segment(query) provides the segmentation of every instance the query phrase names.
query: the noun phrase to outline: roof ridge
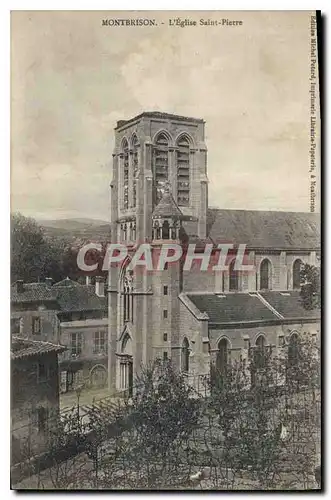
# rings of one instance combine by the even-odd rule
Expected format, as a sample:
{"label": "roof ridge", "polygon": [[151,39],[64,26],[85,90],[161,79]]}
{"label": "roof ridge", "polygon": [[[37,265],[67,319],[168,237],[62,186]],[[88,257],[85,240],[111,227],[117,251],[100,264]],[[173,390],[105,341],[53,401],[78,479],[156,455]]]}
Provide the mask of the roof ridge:
{"label": "roof ridge", "polygon": [[256,295],[263,304],[270,309],[271,313],[272,311],[278,319],[284,319],[284,316],[281,314],[257,291],[256,290]]}

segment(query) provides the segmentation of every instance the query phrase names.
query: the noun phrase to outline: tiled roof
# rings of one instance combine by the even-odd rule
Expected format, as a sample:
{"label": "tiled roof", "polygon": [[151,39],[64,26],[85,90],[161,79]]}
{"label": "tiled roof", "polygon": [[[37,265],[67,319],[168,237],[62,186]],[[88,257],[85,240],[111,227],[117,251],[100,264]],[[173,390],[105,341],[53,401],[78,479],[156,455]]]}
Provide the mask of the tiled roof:
{"label": "tiled roof", "polygon": [[52,301],[56,302],[55,309],[65,312],[76,311],[81,311],[104,310],[107,306],[107,297],[100,297],[95,294],[95,287],[92,285],[82,285],[69,279],[65,279],[51,286],[44,283],[34,283],[24,284],[24,288],[23,292],[17,292],[17,288],[15,284],[11,286],[11,299],[12,303],[41,302],[48,301]]}
{"label": "tiled roof", "polygon": [[57,287],[57,299],[60,310],[64,312],[92,310],[104,310],[107,306],[106,297],[100,297],[95,294],[95,288],[92,284],[88,286],[84,285],[66,286],[67,285]]}
{"label": "tiled roof", "polygon": [[[314,310],[306,310],[302,305],[299,291],[288,291],[284,292],[271,291],[260,294],[267,304],[264,304],[257,294],[242,293],[212,294],[187,294],[188,298],[201,313],[207,313],[209,319],[209,323],[219,324],[249,322],[275,320],[280,319],[282,315],[284,320],[291,319],[305,319],[310,318],[315,319],[320,317],[320,311],[316,309]],[[271,305],[270,310],[268,304]],[[278,312],[281,316],[277,315]]]}
{"label": "tiled roof", "polygon": [[300,299],[300,291],[286,291],[284,292],[271,291],[267,292],[262,292],[260,293],[264,299],[286,319],[295,318],[320,318],[320,310],[318,309],[308,310],[304,308]]}
{"label": "tiled roof", "polygon": [[56,292],[47,284],[44,282],[42,283],[24,283],[24,287],[22,292],[17,292],[16,284],[12,285],[11,290],[11,302],[28,302],[51,301],[56,300]]}
{"label": "tiled roof", "polygon": [[174,199],[170,191],[165,191],[159,203],[155,208],[153,213],[153,217],[182,217],[183,215],[177,204]]}
{"label": "tiled roof", "polygon": [[208,209],[207,232],[214,242],[227,242],[235,244],[245,244],[251,248],[304,249],[316,249],[320,248],[320,214],[301,212],[263,211]]}
{"label": "tiled roof", "polygon": [[66,350],[65,346],[53,344],[48,342],[36,341],[21,338],[17,337],[12,337],[11,352],[11,359],[14,360],[23,359],[34,356],[39,356],[51,353],[52,352],[56,353],[60,353]]}
{"label": "tiled roof", "polygon": [[79,283],[72,280],[68,277],[63,280],[54,284],[55,289],[56,288],[65,286],[66,287],[72,287],[81,286]]}
{"label": "tiled roof", "polygon": [[246,293],[233,293],[221,295],[212,294],[188,294],[188,297],[199,310],[208,314],[210,323],[216,323],[249,322],[265,320],[273,320],[277,319],[271,310],[263,304],[257,296],[250,295]]}

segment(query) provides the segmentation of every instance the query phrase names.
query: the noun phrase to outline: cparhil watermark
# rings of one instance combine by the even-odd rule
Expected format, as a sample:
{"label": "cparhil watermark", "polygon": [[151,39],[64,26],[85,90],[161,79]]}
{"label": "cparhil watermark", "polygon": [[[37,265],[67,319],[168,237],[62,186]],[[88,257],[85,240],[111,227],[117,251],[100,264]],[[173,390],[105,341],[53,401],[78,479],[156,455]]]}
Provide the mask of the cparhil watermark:
{"label": "cparhil watermark", "polygon": [[88,243],[80,248],[77,255],[77,265],[80,270],[87,273],[98,271],[108,271],[113,267],[121,267],[126,265],[128,270],[145,270],[149,272],[158,271],[163,271],[170,265],[181,262],[183,271],[189,271],[199,269],[199,271],[220,272],[229,270],[230,264],[234,266],[234,271],[254,272],[255,267],[250,260],[245,244],[234,245],[229,243],[198,245],[192,243],[186,246],[176,243],[163,243],[157,246],[144,242],[133,246],[117,243],[110,243],[104,246],[99,243]]}
{"label": "cparhil watermark", "polygon": [[309,155],[310,159],[309,164],[309,171],[310,179],[309,177],[310,189],[310,212],[315,212],[316,204],[316,151],[317,147],[316,138],[317,111],[316,107],[317,97],[317,88],[318,84],[317,71],[317,43],[316,20],[316,15],[312,15],[310,21],[310,91],[309,89],[310,97],[310,144]]}

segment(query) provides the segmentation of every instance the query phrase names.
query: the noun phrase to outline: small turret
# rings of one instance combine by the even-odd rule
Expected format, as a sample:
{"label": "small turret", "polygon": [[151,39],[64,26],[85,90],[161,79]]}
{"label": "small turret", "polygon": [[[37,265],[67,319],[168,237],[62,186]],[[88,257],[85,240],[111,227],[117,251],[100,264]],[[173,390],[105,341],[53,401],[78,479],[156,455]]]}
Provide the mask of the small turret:
{"label": "small turret", "polygon": [[182,221],[184,217],[173,197],[171,190],[171,186],[169,182],[165,182],[162,197],[155,209],[152,216],[153,240],[180,240],[180,232]]}

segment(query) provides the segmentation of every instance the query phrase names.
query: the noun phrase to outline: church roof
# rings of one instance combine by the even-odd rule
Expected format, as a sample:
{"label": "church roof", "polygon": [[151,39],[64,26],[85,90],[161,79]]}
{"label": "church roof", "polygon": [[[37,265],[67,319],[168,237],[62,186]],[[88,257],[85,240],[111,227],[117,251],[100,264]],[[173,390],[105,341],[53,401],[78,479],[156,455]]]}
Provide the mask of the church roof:
{"label": "church roof", "polygon": [[320,215],[315,213],[297,212],[269,211],[236,210],[214,209],[209,209],[207,219],[207,233],[212,240],[216,243],[221,242],[226,242],[236,244],[245,244],[250,248],[261,249],[265,248],[284,249],[291,249],[312,250],[320,248]]}
{"label": "church roof", "polygon": [[273,320],[277,318],[270,309],[263,304],[257,296],[252,296],[246,293],[234,293],[232,294],[188,294],[188,297],[199,310],[201,313],[206,312],[209,318],[209,322],[219,324],[219,323],[248,322],[266,320]]}
{"label": "church roof", "polygon": [[166,188],[160,201],[157,206],[156,206],[152,215],[154,217],[174,217],[178,218],[183,216],[183,215],[177,204],[174,199],[170,190]]}
{"label": "church roof", "polygon": [[[259,294],[269,303],[264,303],[256,293],[236,293],[214,294],[187,294],[189,299],[201,313],[207,313],[210,325],[267,321],[270,320],[279,320],[279,315],[283,316],[284,320],[304,319],[308,318],[312,319],[316,319],[320,317],[320,311],[316,309],[314,310],[306,310],[301,303],[299,291],[286,291],[284,292],[271,291]],[[278,317],[273,311],[277,311]],[[272,307],[268,308],[268,304]]]}
{"label": "church roof", "polygon": [[293,319],[296,318],[320,318],[320,310],[316,308],[311,310],[305,309],[302,304],[300,297],[300,290],[288,290],[290,291],[279,292],[275,291],[261,292],[260,293],[265,300],[284,317]]}

